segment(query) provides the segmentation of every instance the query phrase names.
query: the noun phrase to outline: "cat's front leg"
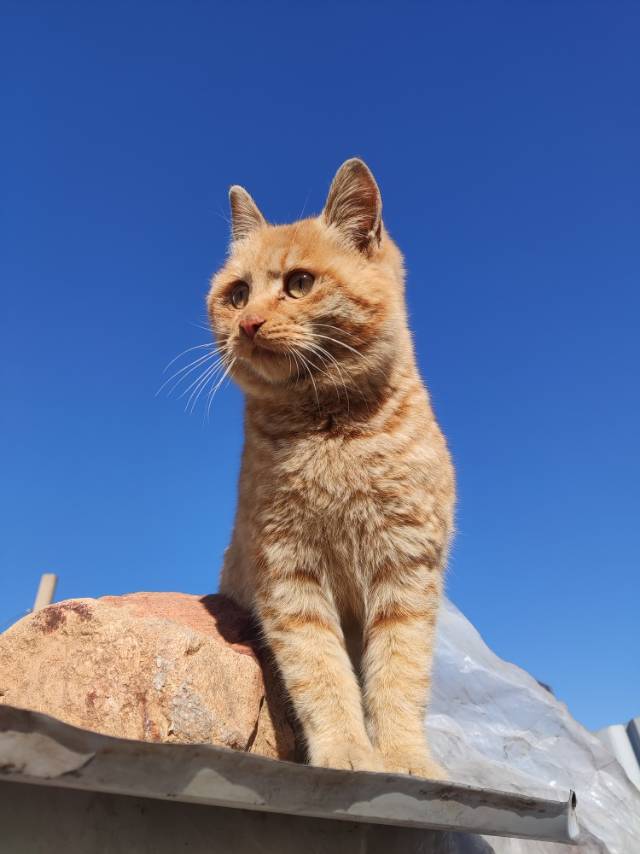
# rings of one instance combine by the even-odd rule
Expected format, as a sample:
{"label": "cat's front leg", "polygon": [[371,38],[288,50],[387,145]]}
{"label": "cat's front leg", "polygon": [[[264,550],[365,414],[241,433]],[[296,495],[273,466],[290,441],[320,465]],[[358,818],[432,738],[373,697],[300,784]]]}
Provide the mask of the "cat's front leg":
{"label": "cat's front leg", "polygon": [[341,628],[331,594],[324,588],[319,574],[307,568],[298,567],[281,571],[271,570],[264,573],[257,602],[258,611],[268,643],[275,657],[304,732],[311,764],[326,767],[359,770],[383,770],[382,760],[372,746],[365,726],[360,689],[346,650]]}
{"label": "cat's front leg", "polygon": [[418,567],[414,558],[405,565],[383,564],[372,577],[365,628],[365,645],[363,664],[366,709],[372,741],[382,754],[386,770],[433,779],[445,779],[445,772],[431,757],[425,734],[425,716],[430,684],[431,663],[441,585],[440,571],[425,554],[424,561]]}

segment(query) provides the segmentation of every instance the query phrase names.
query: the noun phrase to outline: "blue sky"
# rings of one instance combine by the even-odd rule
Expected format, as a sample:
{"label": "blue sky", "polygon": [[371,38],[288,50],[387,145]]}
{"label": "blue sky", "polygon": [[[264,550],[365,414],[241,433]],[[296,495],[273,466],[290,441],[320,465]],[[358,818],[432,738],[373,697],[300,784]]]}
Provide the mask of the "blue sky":
{"label": "blue sky", "polygon": [[271,220],[286,222],[320,209],[333,172],[348,156],[363,156],[380,181],[387,227],[406,253],[410,310],[420,364],[451,445],[459,473],[459,528],[448,577],[448,592],[496,651],[550,684],[580,720],[594,728],[638,714],[640,419],[639,371],[640,9],[636,3],[182,3],[3,3],[0,40],[2,192],[0,279],[0,502],[0,628],[30,607],[41,571],[60,573],[59,598],[141,590],[212,591],[231,526],[242,434],[240,393],[229,386],[217,397],[208,423],[201,408],[187,416],[183,401],[155,395],[166,363],[182,350],[208,340],[202,328],[207,281],[227,251],[227,187],[236,182],[247,186]]}

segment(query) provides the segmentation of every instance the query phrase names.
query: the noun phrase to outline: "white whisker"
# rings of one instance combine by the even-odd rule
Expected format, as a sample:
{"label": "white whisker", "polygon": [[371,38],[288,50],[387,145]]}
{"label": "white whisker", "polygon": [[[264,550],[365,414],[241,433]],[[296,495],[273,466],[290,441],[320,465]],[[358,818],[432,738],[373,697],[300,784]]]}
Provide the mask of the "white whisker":
{"label": "white whisker", "polygon": [[215,353],[209,353],[191,362],[177,371],[163,382],[156,393],[157,396],[170,382],[179,377],[173,387],[168,391],[169,396],[185,378],[202,364],[217,357]]}
{"label": "white whisker", "polygon": [[303,365],[307,371],[313,385],[318,408],[320,411],[320,402],[316,383],[309,363],[305,356],[298,350],[298,354],[301,360]]}
{"label": "white whisker", "polygon": [[229,375],[237,359],[234,357],[222,375],[209,392],[207,405],[206,416],[208,421],[212,402],[215,395],[222,385],[225,380]]}
{"label": "white whisker", "polygon": [[216,375],[221,368],[221,364],[219,362],[211,366],[209,366],[186,388],[179,397],[182,398],[191,392],[186,404],[185,411],[188,410],[195,395],[197,397],[208,380]]}
{"label": "white whisker", "polygon": [[300,375],[300,364],[298,360],[298,356],[295,348],[289,348],[295,362],[296,368],[296,382],[299,382],[301,378]]}
{"label": "white whisker", "polygon": [[331,360],[339,372],[342,384],[345,389],[347,404],[348,406],[348,393],[338,364],[334,357],[319,345],[311,344],[306,342],[297,345],[312,353],[322,361],[323,368],[318,368],[322,374],[326,376],[332,383],[336,391],[336,396],[340,401],[340,395],[338,386],[333,376],[325,369],[328,364],[324,357],[325,356]]}
{"label": "white whisker", "polygon": [[215,342],[210,342],[202,344],[193,346],[183,351],[171,360],[166,366],[163,371],[163,374],[180,358],[187,353],[197,349],[216,347]]}
{"label": "white whisker", "polygon": [[341,334],[351,338],[356,339],[356,336],[352,333],[340,327],[330,324],[315,322],[313,324],[314,327],[328,328],[340,333]]}
{"label": "white whisker", "polygon": [[363,359],[366,363],[369,361],[365,355],[349,345],[336,339],[329,336],[323,335],[316,333],[316,337],[324,340],[328,340],[334,343],[344,347]]}

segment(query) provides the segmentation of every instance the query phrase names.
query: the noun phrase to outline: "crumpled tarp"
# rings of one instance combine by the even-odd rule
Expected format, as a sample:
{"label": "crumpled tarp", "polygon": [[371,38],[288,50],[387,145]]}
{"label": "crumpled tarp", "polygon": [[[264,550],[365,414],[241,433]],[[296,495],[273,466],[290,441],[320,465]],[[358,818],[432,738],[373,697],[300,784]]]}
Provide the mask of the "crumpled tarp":
{"label": "crumpled tarp", "polygon": [[501,659],[490,650],[474,627],[454,605],[446,600],[441,609],[434,666],[432,700],[427,722],[433,751],[453,781],[547,797],[550,788],[576,791],[582,836],[577,848],[553,843],[491,838],[486,840],[497,854],[557,854],[576,851],[594,854],[640,854],[640,793],[627,777],[623,769],[598,738],[573,719],[566,706],[522,669]]}

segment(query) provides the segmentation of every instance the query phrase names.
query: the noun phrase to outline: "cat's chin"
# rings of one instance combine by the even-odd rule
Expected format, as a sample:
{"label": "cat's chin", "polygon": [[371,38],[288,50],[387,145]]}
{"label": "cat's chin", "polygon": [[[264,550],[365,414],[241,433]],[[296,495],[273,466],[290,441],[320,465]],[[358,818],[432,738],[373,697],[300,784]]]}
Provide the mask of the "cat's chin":
{"label": "cat's chin", "polygon": [[263,390],[275,387],[286,387],[291,381],[292,377],[290,364],[285,356],[269,351],[264,351],[258,355],[254,353],[251,358],[239,358],[234,367],[233,374],[236,381],[245,391],[255,392],[259,389]]}

